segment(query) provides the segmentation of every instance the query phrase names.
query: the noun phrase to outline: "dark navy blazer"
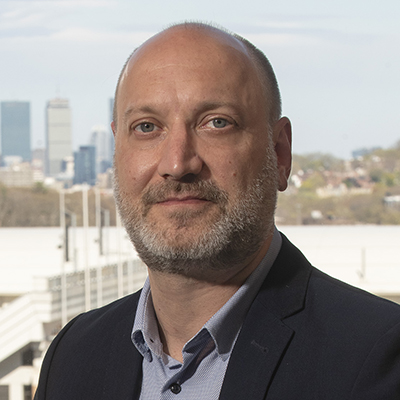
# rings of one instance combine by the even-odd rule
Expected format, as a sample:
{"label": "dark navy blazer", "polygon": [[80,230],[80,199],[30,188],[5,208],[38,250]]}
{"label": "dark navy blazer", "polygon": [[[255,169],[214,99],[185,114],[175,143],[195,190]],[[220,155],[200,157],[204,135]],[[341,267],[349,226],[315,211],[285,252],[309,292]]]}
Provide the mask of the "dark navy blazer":
{"label": "dark navy blazer", "polygon": [[[230,359],[220,396],[220,400],[400,400],[400,306],[352,287],[330,277],[311,266],[301,253],[282,235],[283,241],[281,250],[247,315]],[[51,344],[43,364],[38,388],[35,396],[35,400],[133,400],[139,398],[142,375],[142,358],[132,343],[130,337],[139,295],[139,291],[104,307],[78,316],[63,329]]]}

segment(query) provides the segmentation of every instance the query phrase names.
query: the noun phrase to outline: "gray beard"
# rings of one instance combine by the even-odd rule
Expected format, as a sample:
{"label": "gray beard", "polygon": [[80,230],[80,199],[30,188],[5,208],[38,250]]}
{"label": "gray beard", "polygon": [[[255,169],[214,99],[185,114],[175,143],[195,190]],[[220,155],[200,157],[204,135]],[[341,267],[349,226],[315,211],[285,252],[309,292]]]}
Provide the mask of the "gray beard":
{"label": "gray beard", "polygon": [[[197,180],[190,183],[185,183],[167,180],[161,184],[154,185],[145,191],[139,204],[130,200],[129,195],[120,188],[116,164],[114,161],[114,194],[122,222],[141,259],[151,270],[193,277],[206,271],[220,271],[229,269],[242,264],[257,251],[273,230],[277,194],[278,178],[276,164],[276,155],[271,144],[262,169],[259,175],[251,184],[248,190],[237,195],[238,201],[230,205],[228,194],[216,186],[213,182]],[[198,195],[216,204],[219,209],[218,219],[207,228],[202,230],[190,245],[182,245],[179,241],[179,234],[175,239],[172,244],[167,232],[157,229],[157,225],[147,222],[146,217],[152,205],[169,194],[179,193],[184,194],[185,192]],[[190,224],[194,213],[190,212],[177,212],[171,216],[177,226],[185,226]]]}

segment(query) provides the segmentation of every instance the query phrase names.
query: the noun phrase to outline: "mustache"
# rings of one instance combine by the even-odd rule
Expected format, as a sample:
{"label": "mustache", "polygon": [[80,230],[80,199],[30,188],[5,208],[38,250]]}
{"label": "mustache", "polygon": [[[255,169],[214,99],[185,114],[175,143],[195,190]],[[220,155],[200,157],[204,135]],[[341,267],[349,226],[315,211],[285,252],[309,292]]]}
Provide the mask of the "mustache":
{"label": "mustache", "polygon": [[171,197],[178,195],[183,196],[187,195],[196,197],[222,205],[228,204],[228,194],[214,183],[210,181],[204,181],[200,180],[188,183],[184,182],[170,181],[166,180],[166,181],[151,186],[143,193],[142,200],[143,205],[147,207],[166,200]]}

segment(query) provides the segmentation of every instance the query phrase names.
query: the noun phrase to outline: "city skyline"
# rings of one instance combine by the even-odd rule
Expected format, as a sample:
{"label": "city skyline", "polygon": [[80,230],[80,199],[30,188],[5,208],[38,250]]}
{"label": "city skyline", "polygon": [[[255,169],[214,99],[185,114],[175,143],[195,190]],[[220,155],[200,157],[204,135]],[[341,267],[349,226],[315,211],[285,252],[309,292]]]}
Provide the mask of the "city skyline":
{"label": "city skyline", "polygon": [[[46,131],[45,142],[39,146],[31,145],[30,101],[0,101],[0,166],[9,163],[32,161],[37,158],[36,153],[41,152],[39,159],[43,159],[44,169],[48,176],[56,176],[66,168],[61,165],[74,155],[75,151],[79,152],[82,146],[93,145],[96,149],[96,173],[103,173],[112,166],[114,143],[111,129],[104,125],[99,124],[92,126],[87,141],[74,146],[72,142],[71,129],[72,120],[71,116],[72,111],[69,105],[69,100],[58,97],[47,101],[45,109]],[[109,108],[109,119],[112,120],[113,98],[108,100]]]}
{"label": "city skyline", "polygon": [[[107,185],[107,176],[112,165],[113,150],[112,135],[109,129],[103,125],[96,125],[92,127],[89,140],[84,145],[80,145],[75,152],[72,145],[71,124],[71,111],[68,99],[58,97],[47,101],[45,114],[46,124],[46,146],[41,148],[31,148],[30,131],[30,102],[1,102],[0,113],[1,120],[0,127],[0,182],[9,186],[27,187],[39,182],[47,181],[47,185],[62,184],[67,187],[77,184],[87,183],[91,186],[96,186],[98,177],[102,174],[104,182],[100,185]],[[109,99],[110,119],[112,114],[113,99]]]}
{"label": "city skyline", "polygon": [[[58,96],[45,100],[44,107],[43,119],[45,123],[43,140],[37,143],[33,143],[33,139],[31,131],[31,100],[13,100],[7,101],[0,99],[0,102],[2,109],[11,105],[21,107],[23,104],[26,109],[24,112],[27,116],[24,121],[25,131],[23,132],[29,131],[29,136],[25,132],[23,136],[27,138],[25,145],[24,146],[29,148],[30,153],[35,150],[47,148],[48,134],[48,127],[47,123],[49,102],[66,101],[68,102],[68,107],[71,113],[70,117],[70,125],[73,125],[73,111],[69,105],[69,99]],[[106,145],[113,149],[113,140],[111,127],[112,117],[112,112],[114,100],[113,98],[109,98],[105,100],[105,104],[108,105],[108,113],[106,119],[108,122],[105,124],[93,124],[87,134],[86,139],[75,143],[72,141],[73,150],[78,150],[81,145],[86,145],[91,143],[93,139],[93,132],[97,129],[101,129],[102,133],[107,133],[107,138],[111,141]],[[2,114],[6,111],[0,113],[0,156],[3,155],[3,150],[1,145],[4,139],[2,133],[4,129],[6,135],[8,136],[9,129],[4,127],[5,122],[3,122]],[[18,155],[16,154],[12,154],[7,151],[4,155]],[[19,135],[13,140],[15,141],[20,140]],[[29,161],[30,155],[29,158],[23,157],[24,161]],[[109,149],[102,151],[110,151]]]}

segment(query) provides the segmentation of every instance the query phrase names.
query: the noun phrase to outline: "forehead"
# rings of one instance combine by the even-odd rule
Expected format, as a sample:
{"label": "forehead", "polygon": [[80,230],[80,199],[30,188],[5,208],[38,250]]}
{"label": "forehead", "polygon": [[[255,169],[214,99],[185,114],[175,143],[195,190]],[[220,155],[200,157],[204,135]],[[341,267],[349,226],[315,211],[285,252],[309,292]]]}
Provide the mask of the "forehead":
{"label": "forehead", "polygon": [[244,44],[227,33],[212,28],[206,29],[199,29],[175,27],[154,36],[137,49],[131,57],[121,77],[120,87],[124,86],[127,81],[132,81],[135,77],[141,79],[160,69],[174,68],[179,69],[184,69],[203,74],[205,82],[212,75],[213,77],[230,75],[234,78],[239,79],[244,76],[251,76],[258,81],[257,69]]}

